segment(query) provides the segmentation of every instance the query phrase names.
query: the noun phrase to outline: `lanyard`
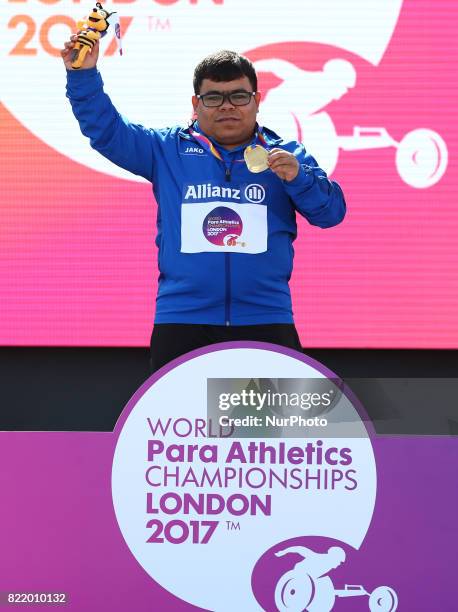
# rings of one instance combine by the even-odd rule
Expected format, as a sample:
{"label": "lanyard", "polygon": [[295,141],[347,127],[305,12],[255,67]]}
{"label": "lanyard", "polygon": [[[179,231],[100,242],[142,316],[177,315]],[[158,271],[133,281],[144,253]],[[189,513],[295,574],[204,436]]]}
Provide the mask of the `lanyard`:
{"label": "lanyard", "polygon": [[[201,145],[206,151],[212,153],[215,157],[221,161],[223,161],[223,157],[216,147],[207,136],[194,130],[191,126],[189,132]],[[262,132],[263,127],[258,126],[256,137],[256,141],[260,141],[261,145],[267,146],[267,142]]]}

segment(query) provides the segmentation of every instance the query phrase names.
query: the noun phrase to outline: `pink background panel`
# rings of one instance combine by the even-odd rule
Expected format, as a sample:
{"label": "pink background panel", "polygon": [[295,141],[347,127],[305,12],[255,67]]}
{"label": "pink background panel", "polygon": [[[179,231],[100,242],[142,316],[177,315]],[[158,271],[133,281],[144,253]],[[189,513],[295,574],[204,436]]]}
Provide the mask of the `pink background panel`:
{"label": "pink background panel", "polygon": [[[284,58],[307,70],[320,70],[327,59],[337,57],[351,61],[357,73],[356,86],[343,98],[325,107],[339,136],[351,135],[355,126],[383,126],[397,142],[412,130],[425,127],[442,135],[450,154],[447,171],[438,183],[426,189],[416,189],[403,182],[396,169],[395,147],[358,151],[341,151],[333,177],[344,187],[349,211],[342,225],[322,231],[300,220],[292,287],[295,318],[304,346],[315,347],[458,348],[458,255],[457,240],[458,228],[456,156],[457,144],[457,87],[450,72],[457,59],[456,43],[457,3],[406,0],[391,42],[380,64],[375,67],[347,52],[323,45],[289,42],[244,51],[253,59]],[[147,346],[154,316],[154,299],[157,285],[156,250],[154,243],[156,208],[149,185],[109,177],[65,158],[29,133],[0,104],[0,178],[2,183],[0,213],[0,345]],[[260,74],[260,82],[265,94],[278,83],[267,74]]]}

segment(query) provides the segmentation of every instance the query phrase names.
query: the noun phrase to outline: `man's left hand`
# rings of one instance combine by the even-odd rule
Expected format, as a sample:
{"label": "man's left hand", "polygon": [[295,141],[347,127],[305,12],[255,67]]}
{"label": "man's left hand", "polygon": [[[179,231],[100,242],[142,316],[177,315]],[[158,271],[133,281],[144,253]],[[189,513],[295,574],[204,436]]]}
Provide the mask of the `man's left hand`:
{"label": "man's left hand", "polygon": [[281,179],[289,182],[297,177],[299,170],[299,162],[293,154],[278,148],[274,148],[269,152],[268,159],[268,163],[271,170]]}

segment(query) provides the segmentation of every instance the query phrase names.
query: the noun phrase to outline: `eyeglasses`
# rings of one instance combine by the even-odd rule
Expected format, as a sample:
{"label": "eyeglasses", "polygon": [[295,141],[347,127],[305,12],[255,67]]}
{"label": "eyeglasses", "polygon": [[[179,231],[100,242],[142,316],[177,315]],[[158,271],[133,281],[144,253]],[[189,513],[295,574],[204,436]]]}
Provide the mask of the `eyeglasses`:
{"label": "eyeglasses", "polygon": [[256,92],[249,92],[242,90],[240,91],[236,91],[225,94],[221,93],[209,93],[195,96],[202,102],[205,107],[217,107],[222,106],[225,100],[227,100],[234,106],[244,106],[249,104],[253,96],[255,96]]}

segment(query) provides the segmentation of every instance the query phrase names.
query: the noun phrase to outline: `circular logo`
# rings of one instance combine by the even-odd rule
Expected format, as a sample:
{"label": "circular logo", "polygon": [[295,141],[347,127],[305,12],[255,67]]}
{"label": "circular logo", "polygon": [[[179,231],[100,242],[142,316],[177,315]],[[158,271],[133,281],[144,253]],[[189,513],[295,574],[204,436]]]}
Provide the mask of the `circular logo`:
{"label": "circular logo", "polygon": [[231,208],[221,206],[212,210],[204,219],[202,228],[205,238],[214,245],[221,246],[236,246],[237,242],[237,238],[241,235],[243,228],[242,218]]}
{"label": "circular logo", "polygon": [[[313,610],[330,610],[319,605],[324,589],[332,595],[330,581],[336,579],[335,589],[341,586],[332,569],[344,561],[343,550],[361,547],[374,511],[376,488],[375,460],[369,435],[351,399],[343,392],[331,412],[326,413],[327,425],[293,425],[289,411],[282,420],[267,409],[275,400],[292,407],[299,392],[321,389],[321,397],[335,388],[324,367],[289,349],[266,350],[258,343],[226,343],[217,347],[206,347],[178,360],[152,377],[134,396],[116,425],[118,438],[113,462],[112,481],[113,504],[120,529],[131,552],[148,574],[163,588],[193,606],[223,612],[259,610],[260,590],[251,582],[268,555],[269,575],[268,591],[284,603],[282,610],[304,610],[307,600],[315,597]],[[292,572],[299,559],[290,546],[296,538],[315,553],[303,551],[308,561]],[[274,418],[278,425],[268,427],[267,420]],[[234,420],[234,426],[226,424],[228,416]],[[317,586],[316,597],[309,590]],[[328,582],[317,581],[323,574]]]}
{"label": "circular logo", "polygon": [[260,203],[264,201],[266,194],[265,189],[262,185],[258,184],[250,184],[246,186],[244,192],[245,198],[252,203]]}

